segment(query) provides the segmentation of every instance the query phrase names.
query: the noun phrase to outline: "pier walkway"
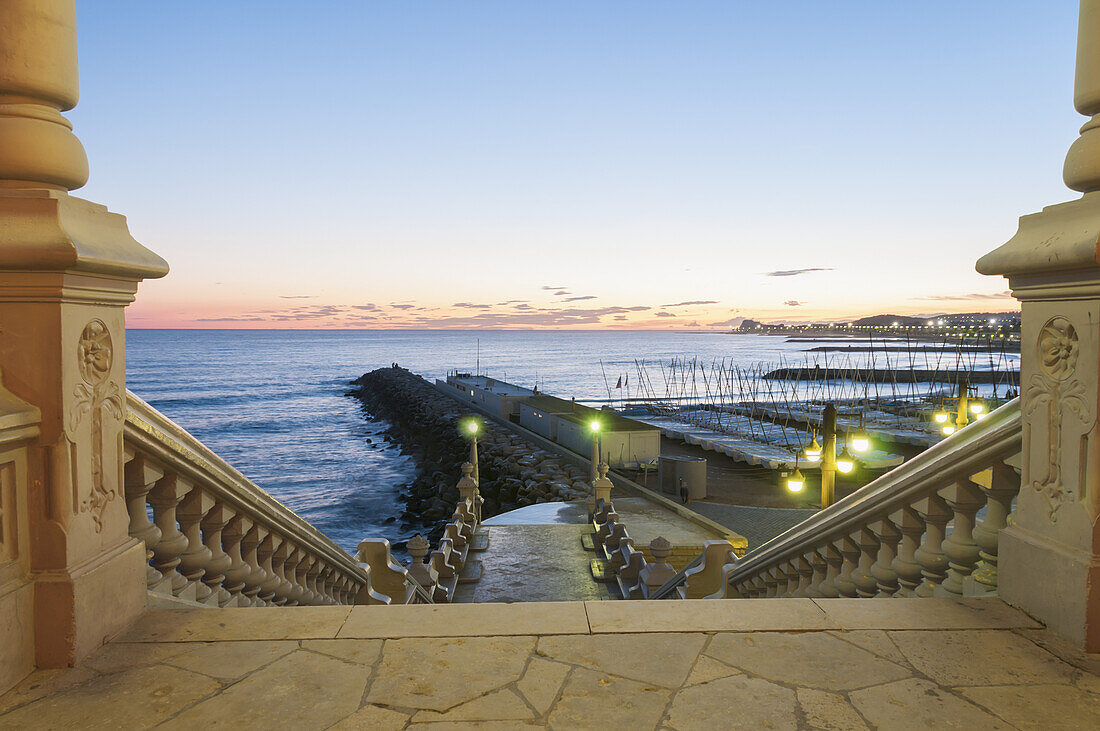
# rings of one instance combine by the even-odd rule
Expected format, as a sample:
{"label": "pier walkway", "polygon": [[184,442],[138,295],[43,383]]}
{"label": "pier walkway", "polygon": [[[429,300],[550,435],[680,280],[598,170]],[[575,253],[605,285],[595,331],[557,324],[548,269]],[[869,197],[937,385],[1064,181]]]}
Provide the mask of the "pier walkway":
{"label": "pier walkway", "polygon": [[543,726],[559,729],[612,727],[633,729],[945,727],[996,728],[1096,728],[1100,723],[1100,678],[1097,657],[1075,652],[1020,612],[995,599],[960,600],[758,599],[711,601],[375,606],[149,611],[126,633],[72,669],[37,671],[0,698],[0,728],[117,728],[280,727],[305,729],[508,728]]}

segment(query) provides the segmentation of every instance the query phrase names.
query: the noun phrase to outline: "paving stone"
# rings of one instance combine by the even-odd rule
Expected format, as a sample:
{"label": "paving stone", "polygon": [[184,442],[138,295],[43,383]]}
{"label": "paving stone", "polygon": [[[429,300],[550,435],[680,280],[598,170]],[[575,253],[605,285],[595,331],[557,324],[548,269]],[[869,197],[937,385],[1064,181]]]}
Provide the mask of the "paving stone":
{"label": "paving stone", "polygon": [[1063,685],[1029,685],[1025,686],[1006,686],[958,688],[955,691],[1019,728],[1040,730],[1100,728],[1100,698],[1075,687]]}
{"label": "paving stone", "polygon": [[152,610],[147,612],[119,640],[126,642],[171,642],[237,640],[292,640],[314,638],[333,638],[349,615],[352,607],[342,606],[325,607],[257,607],[220,609],[216,611],[204,609]]}
{"label": "paving stone", "polygon": [[502,731],[509,731],[519,728],[530,728],[543,727],[539,724],[514,720],[506,721],[456,721],[434,722],[413,724],[408,728],[429,729],[433,731],[446,731],[472,729],[498,729]]}
{"label": "paving stone", "polygon": [[517,680],[522,673],[535,642],[533,637],[470,637],[466,638],[412,638],[386,641],[367,701],[393,706],[444,711]]}
{"label": "paving stone", "polygon": [[585,602],[589,623],[593,633],[690,632],[802,631],[809,630],[841,629],[839,625],[831,619],[810,599],[733,599],[718,601],[704,599],[660,602],[624,601]]}
{"label": "paving stone", "polygon": [[299,648],[296,641],[226,641],[205,643],[183,643],[184,651],[166,660],[167,664],[210,676],[225,682],[235,680]]}
{"label": "paving stone", "polygon": [[73,669],[57,669],[37,670],[0,696],[0,714],[38,699],[84,683],[96,677],[97,673],[88,668],[77,668]]}
{"label": "paving stone", "polygon": [[856,731],[869,728],[850,703],[842,695],[806,688],[798,688],[796,694],[807,724],[812,728],[824,731]]}
{"label": "paving stone", "polygon": [[221,686],[216,680],[181,669],[159,665],[96,677],[88,682],[68,688],[0,717],[0,728],[23,729],[73,729],[93,726],[101,728],[147,728],[163,721],[195,701],[216,691]]}
{"label": "paving stone", "polygon": [[538,653],[551,658],[645,683],[677,688],[684,683],[693,666],[706,639],[703,634],[625,634],[547,637],[538,640]]}
{"label": "paving stone", "polygon": [[739,634],[717,634],[705,653],[725,663],[770,680],[833,691],[848,690],[899,679],[911,675],[909,670],[825,633],[801,633],[797,634],[767,633]]}
{"label": "paving stone", "polygon": [[358,664],[371,665],[377,660],[382,648],[383,640],[335,639],[333,640],[302,640],[301,645],[305,649],[325,654]]}
{"label": "paving stone", "polygon": [[355,606],[339,634],[339,638],[474,637],[481,637],[490,632],[493,636],[521,635],[588,634],[589,628],[584,602],[536,602],[508,604],[448,604],[385,606]]}
{"label": "paving stone", "polygon": [[761,679],[737,675],[682,689],[676,695],[671,706],[667,723],[668,727],[680,731],[711,731],[716,728],[773,729],[796,729],[798,725],[797,703],[794,691]]}
{"label": "paving stone", "polygon": [[1065,662],[1093,676],[1100,676],[1100,653],[1087,653],[1067,640],[1046,629],[1039,630],[1017,630],[1016,633],[1041,647]]}
{"label": "paving stone", "polygon": [[888,729],[914,728],[1007,729],[1011,727],[977,706],[955,696],[924,679],[912,678],[849,693],[852,703],[869,722],[876,727]]}
{"label": "paving stone", "polygon": [[833,632],[829,633],[838,638],[852,643],[878,656],[896,663],[906,663],[905,656],[897,649],[884,630],[851,630],[853,631]]}
{"label": "paving stone", "polygon": [[411,718],[414,723],[445,721],[526,720],[534,717],[531,709],[515,691],[505,688],[467,702],[444,713],[426,710],[419,711]]}
{"label": "paving stone", "polygon": [[546,714],[559,692],[570,667],[565,665],[538,657],[532,657],[524,674],[517,684],[517,689],[535,709],[539,715]]}
{"label": "paving stone", "polygon": [[695,685],[709,682],[719,678],[740,674],[741,671],[707,656],[699,656],[684,685]]}
{"label": "paving stone", "polygon": [[283,728],[324,728],[352,714],[359,707],[370,671],[323,655],[299,650],[289,654],[175,717],[165,727],[188,730],[212,726],[243,728],[261,728],[275,724]]}
{"label": "paving stone", "polygon": [[945,631],[941,632],[891,632],[890,637],[917,670],[943,686],[996,685],[1035,683],[1069,683],[1074,673],[1074,669],[1015,633],[1000,631]]}
{"label": "paving stone", "polygon": [[901,598],[888,601],[884,600],[868,601],[864,599],[839,598],[813,600],[829,618],[845,629],[918,630],[1036,628],[1041,626],[1022,612],[995,598],[967,598],[959,599],[937,598]]}
{"label": "paving stone", "polygon": [[548,726],[557,729],[585,729],[606,727],[621,728],[654,728],[660,719],[668,702],[670,691],[653,685],[648,685],[590,670],[577,668],[570,676],[565,685],[560,699],[553,708],[548,719]]}
{"label": "paving stone", "polygon": [[409,719],[409,715],[389,709],[373,705],[367,705],[330,728],[334,731],[397,731],[404,728]]}
{"label": "paving stone", "polygon": [[123,671],[159,663],[175,655],[179,655],[187,650],[189,644],[181,643],[135,643],[113,642],[104,646],[80,663],[81,667],[86,667],[101,673],[110,673]]}

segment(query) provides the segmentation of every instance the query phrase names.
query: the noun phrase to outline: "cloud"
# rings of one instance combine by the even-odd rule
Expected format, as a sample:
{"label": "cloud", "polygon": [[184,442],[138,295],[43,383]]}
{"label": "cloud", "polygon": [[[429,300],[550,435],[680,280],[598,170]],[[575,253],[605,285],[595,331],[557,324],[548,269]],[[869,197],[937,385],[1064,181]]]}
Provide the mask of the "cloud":
{"label": "cloud", "polygon": [[505,306],[514,304],[525,303],[529,302],[529,300],[510,300],[508,301],[500,302],[496,303],[496,306]]}
{"label": "cloud", "polygon": [[553,293],[555,297],[556,296],[563,296],[573,294],[569,291],[565,290],[560,290],[562,291],[557,291]]}
{"label": "cloud", "polygon": [[404,310],[416,309],[416,306],[412,304],[394,304],[390,306],[395,309]]}
{"label": "cloud", "polygon": [[958,295],[933,295],[910,298],[917,300],[944,301],[976,301],[1007,299],[1013,299],[1011,292],[1006,290],[998,293],[973,293]]}
{"label": "cloud", "polygon": [[563,301],[570,302],[588,300],[597,299],[597,296],[588,295],[586,296],[578,296],[568,297]]}
{"label": "cloud", "polygon": [[708,300],[697,300],[695,301],[686,301],[661,305],[663,307],[677,307],[702,305],[718,304],[718,301]]}
{"label": "cloud", "polygon": [[380,309],[376,304],[372,303],[367,303],[362,305],[352,305],[351,307],[352,309],[368,311],[376,311]]}
{"label": "cloud", "polygon": [[255,316],[226,316],[224,317],[211,317],[197,318],[196,321],[201,322],[261,322],[266,321],[266,318]]}
{"label": "cloud", "polygon": [[279,295],[279,298],[284,299],[313,299],[317,297],[316,295]]}
{"label": "cloud", "polygon": [[616,315],[612,318],[617,321],[624,321],[628,318],[624,315]]}
{"label": "cloud", "polygon": [[492,305],[481,303],[477,304],[465,302],[460,302],[452,305],[452,306],[457,308],[476,309],[489,309]]}
{"label": "cloud", "polygon": [[563,290],[567,289],[567,286],[549,286],[545,285],[540,288],[545,291]]}
{"label": "cloud", "polygon": [[677,316],[672,313],[664,312],[657,312],[656,315],[658,317],[675,317]]}
{"label": "cloud", "polygon": [[784,301],[784,305],[791,307],[799,307],[806,303],[796,300],[790,300]]}
{"label": "cloud", "polygon": [[701,324],[697,321],[693,321],[686,324],[685,327],[699,327],[700,325]]}
{"label": "cloud", "polygon": [[807,273],[826,271],[832,271],[835,269],[831,267],[808,267],[810,268],[805,268],[789,270],[778,270],[765,273],[765,276],[774,277],[784,277],[795,276]]}

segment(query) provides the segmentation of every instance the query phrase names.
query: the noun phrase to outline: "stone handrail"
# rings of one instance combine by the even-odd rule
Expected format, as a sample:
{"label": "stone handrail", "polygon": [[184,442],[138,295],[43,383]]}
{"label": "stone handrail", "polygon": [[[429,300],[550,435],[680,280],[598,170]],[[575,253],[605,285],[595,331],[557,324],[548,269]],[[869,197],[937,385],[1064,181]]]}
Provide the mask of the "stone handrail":
{"label": "stone handrail", "polygon": [[[805,596],[815,597],[950,596],[996,593],[997,536],[1011,518],[1012,503],[1021,485],[1017,472],[1004,461],[1020,452],[1022,431],[1019,399],[1015,399],[938,444],[732,563],[710,569],[720,579],[714,597]],[[976,523],[975,516],[985,506],[985,520]]]}
{"label": "stone handrail", "polygon": [[389,604],[389,597],[372,590],[369,567],[361,567],[357,561],[318,530],[244,476],[190,434],[134,394],[128,392],[124,430],[125,488],[131,535],[144,541],[150,558],[147,576],[149,590],[186,602],[196,602],[211,606],[275,606],[342,604]]}

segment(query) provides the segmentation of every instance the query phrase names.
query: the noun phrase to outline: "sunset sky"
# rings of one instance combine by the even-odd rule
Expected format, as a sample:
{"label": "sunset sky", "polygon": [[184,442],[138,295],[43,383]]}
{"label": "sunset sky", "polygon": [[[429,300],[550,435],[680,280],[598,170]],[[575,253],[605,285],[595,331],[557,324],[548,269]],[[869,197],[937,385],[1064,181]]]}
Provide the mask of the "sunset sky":
{"label": "sunset sky", "polygon": [[1061,184],[1062,159],[1083,120],[1071,107],[1077,3],[976,0],[965,2],[610,2],[345,2],[87,0],[78,2],[82,99],[69,116],[88,152],[92,179],[78,194],[127,215],[133,236],[170,262],[167,278],[144,283],[127,315],[129,327],[249,327],[332,328],[418,327],[723,329],[745,316],[768,320],[838,319],[882,312],[905,314],[1016,309],[1003,280],[976,275],[973,262],[1014,234],[1019,216],[1076,196]]}

